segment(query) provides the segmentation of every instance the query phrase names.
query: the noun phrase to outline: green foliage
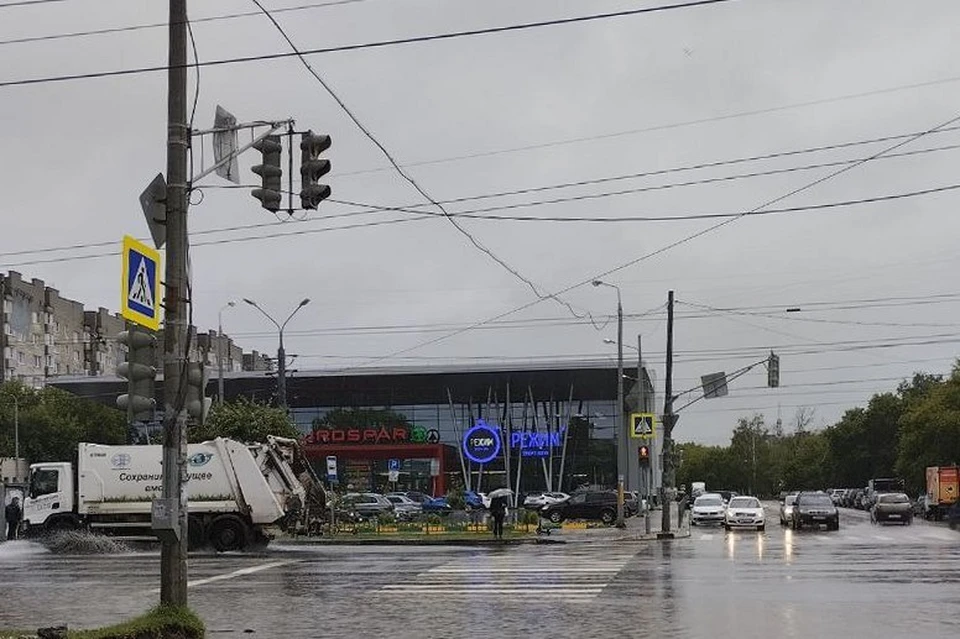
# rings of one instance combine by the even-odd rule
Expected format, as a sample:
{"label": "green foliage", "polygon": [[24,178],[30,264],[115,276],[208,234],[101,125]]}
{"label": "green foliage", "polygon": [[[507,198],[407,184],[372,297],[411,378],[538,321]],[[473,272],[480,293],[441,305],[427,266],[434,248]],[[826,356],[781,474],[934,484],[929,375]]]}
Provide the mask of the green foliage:
{"label": "green foliage", "polygon": [[943,380],[940,376],[918,373],[898,386],[896,392],[875,394],[864,407],[851,408],[834,424],[819,431],[808,429],[813,413],[805,408],[798,412],[794,432],[786,435],[778,422],[772,433],[765,427],[762,415],[739,419],[728,447],[687,444],[683,446],[683,463],[677,473],[678,483],[689,486],[692,481],[705,481],[708,489],[731,489],[770,497],[782,490],[817,489],[832,487],[864,487],[871,478],[897,476],[904,478],[909,491],[914,494],[924,487],[926,466],[957,464],[960,459],[960,365],[958,361],[949,379]]}
{"label": "green foliage", "polygon": [[461,510],[466,507],[465,494],[462,489],[457,489],[447,494],[447,502],[453,510]]}
{"label": "green foliage", "polygon": [[126,444],[128,432],[125,415],[120,411],[52,387],[36,390],[16,381],[0,384],[0,457],[13,456],[15,448],[14,405],[19,405],[20,454],[31,462],[54,461],[68,461],[76,457],[77,443],[82,442],[109,444]]}
{"label": "green foliage", "polygon": [[127,622],[106,628],[68,633],[71,638],[82,639],[202,639],[205,635],[205,628],[203,623],[189,608],[161,605],[141,616]]}
{"label": "green foliage", "polygon": [[925,467],[955,464],[960,460],[960,370],[956,365],[949,380],[924,384],[924,392],[911,395],[908,401],[908,407],[901,419],[901,424],[896,471],[905,478],[911,492],[918,492],[924,484]]}
{"label": "green foliage", "polygon": [[202,442],[218,437],[224,437],[248,443],[265,441],[268,435],[280,436],[296,439],[300,438],[301,434],[287,414],[281,409],[272,407],[246,398],[241,397],[234,401],[213,406],[206,421],[202,426],[191,428],[188,435],[190,442]]}
{"label": "green foliage", "polygon": [[313,420],[313,430],[337,428],[367,428],[383,426],[409,426],[410,422],[406,416],[390,409],[344,408],[338,408],[327,413],[323,416]]}

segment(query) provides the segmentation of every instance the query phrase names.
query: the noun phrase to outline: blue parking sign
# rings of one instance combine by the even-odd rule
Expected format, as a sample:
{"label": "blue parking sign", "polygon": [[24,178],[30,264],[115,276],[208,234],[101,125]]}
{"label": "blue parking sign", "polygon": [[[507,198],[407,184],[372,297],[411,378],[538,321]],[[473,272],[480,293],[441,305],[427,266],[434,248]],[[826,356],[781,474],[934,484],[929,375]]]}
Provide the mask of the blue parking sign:
{"label": "blue parking sign", "polygon": [[389,471],[400,471],[400,459],[389,459],[388,468]]}

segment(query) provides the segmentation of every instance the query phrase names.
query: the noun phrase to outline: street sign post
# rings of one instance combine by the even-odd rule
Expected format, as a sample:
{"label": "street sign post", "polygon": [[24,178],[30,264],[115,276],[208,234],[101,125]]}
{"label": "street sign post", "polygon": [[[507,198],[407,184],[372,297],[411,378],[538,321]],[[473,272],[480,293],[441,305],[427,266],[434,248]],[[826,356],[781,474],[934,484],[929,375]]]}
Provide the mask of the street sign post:
{"label": "street sign post", "polygon": [[630,431],[631,437],[645,440],[654,439],[656,436],[656,419],[654,414],[650,413],[631,413],[630,418],[631,429]]}
{"label": "street sign post", "polygon": [[127,320],[154,331],[159,330],[160,320],[160,289],[159,285],[160,253],[130,236],[124,236],[122,252],[121,299],[121,315]]}
{"label": "street sign post", "polygon": [[326,457],[327,477],[328,481],[332,483],[337,483],[337,457],[332,455]]}

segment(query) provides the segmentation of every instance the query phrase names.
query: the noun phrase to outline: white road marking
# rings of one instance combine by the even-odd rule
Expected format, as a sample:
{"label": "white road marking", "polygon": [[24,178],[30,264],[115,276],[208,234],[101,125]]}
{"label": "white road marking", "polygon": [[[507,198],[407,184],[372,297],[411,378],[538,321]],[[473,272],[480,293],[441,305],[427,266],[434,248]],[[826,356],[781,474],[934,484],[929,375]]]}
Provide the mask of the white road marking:
{"label": "white road marking", "polygon": [[[276,561],[241,569],[231,572],[200,579],[188,581],[187,587],[194,587],[216,582],[228,580],[253,574],[288,564],[293,562],[288,560],[286,561]],[[150,593],[160,593],[160,588],[150,589]]]}
{"label": "white road marking", "polygon": [[548,599],[571,602],[587,602],[599,596],[612,580],[634,556],[630,555],[597,558],[586,556],[535,556],[526,555],[506,557],[476,557],[468,559],[459,559],[422,571],[406,583],[385,584],[376,591],[377,595],[403,596],[420,596],[426,594],[431,596],[457,600],[483,598],[523,601]]}

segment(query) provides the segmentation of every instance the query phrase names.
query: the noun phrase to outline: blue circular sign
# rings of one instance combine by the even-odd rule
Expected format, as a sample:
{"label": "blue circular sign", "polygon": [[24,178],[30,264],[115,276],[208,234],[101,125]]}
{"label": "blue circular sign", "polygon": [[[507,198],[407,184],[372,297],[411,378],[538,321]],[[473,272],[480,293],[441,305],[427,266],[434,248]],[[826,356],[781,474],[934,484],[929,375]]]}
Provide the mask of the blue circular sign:
{"label": "blue circular sign", "polygon": [[488,425],[482,420],[477,420],[476,424],[464,434],[462,445],[463,451],[467,458],[475,463],[482,464],[488,463],[495,459],[501,450],[501,442],[499,433],[497,429]]}

